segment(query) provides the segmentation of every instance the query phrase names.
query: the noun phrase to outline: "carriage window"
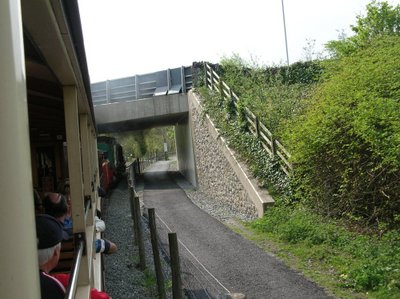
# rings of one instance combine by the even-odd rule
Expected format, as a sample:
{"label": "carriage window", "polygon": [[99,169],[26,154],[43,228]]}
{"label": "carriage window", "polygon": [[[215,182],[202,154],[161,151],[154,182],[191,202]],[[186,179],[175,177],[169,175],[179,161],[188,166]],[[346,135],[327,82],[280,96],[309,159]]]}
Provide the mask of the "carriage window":
{"label": "carriage window", "polygon": [[56,179],[55,159],[54,148],[53,146],[48,146],[46,147],[37,147],[37,165],[38,181],[39,187],[42,192],[50,192],[55,190],[57,180]]}

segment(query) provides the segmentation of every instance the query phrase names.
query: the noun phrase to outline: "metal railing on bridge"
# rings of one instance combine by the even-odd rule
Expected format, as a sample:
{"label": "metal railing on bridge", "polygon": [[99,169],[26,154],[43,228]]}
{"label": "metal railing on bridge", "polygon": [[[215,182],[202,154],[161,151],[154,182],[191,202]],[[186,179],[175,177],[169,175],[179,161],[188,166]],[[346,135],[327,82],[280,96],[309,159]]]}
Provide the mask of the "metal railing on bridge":
{"label": "metal railing on bridge", "polygon": [[91,84],[91,89],[93,105],[97,105],[136,100],[144,98],[149,98],[154,96],[181,93],[181,92],[185,93],[192,88],[192,70],[191,66],[187,67],[183,67],[173,69],[169,69],[152,73],[110,80]]}

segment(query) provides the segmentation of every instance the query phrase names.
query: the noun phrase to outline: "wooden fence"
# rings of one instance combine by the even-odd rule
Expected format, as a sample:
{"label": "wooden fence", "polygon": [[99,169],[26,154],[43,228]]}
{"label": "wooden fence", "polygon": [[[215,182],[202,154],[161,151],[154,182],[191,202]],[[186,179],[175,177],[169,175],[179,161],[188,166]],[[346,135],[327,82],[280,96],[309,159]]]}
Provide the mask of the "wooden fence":
{"label": "wooden fence", "polygon": [[[289,176],[293,168],[289,160],[291,156],[289,152],[285,149],[281,143],[273,137],[273,135],[264,124],[260,122],[258,117],[246,107],[244,107],[244,116],[250,131],[255,136],[260,139],[262,145],[266,152],[272,157],[278,157],[282,170]],[[237,114],[239,113],[237,109],[239,98],[231,89],[207,63],[205,63],[205,84],[210,90],[219,92],[225,101],[231,101],[234,105]]]}

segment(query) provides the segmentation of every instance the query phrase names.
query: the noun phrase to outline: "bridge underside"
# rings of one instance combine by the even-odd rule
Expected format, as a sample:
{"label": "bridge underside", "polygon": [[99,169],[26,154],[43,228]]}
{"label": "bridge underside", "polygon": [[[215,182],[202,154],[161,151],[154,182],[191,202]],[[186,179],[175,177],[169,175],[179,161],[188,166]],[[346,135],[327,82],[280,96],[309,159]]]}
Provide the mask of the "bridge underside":
{"label": "bridge underside", "polygon": [[94,106],[95,117],[99,133],[107,133],[145,129],[160,126],[175,125],[187,119],[188,115],[188,109],[187,94],[175,94],[171,95],[157,96],[149,98]]}
{"label": "bridge underside", "polygon": [[175,114],[171,114],[167,115],[150,117],[148,118],[134,119],[118,122],[114,122],[99,124],[97,126],[99,133],[111,133],[116,132],[131,131],[148,129],[161,126],[174,126],[178,123],[187,122],[188,113],[179,113]]}

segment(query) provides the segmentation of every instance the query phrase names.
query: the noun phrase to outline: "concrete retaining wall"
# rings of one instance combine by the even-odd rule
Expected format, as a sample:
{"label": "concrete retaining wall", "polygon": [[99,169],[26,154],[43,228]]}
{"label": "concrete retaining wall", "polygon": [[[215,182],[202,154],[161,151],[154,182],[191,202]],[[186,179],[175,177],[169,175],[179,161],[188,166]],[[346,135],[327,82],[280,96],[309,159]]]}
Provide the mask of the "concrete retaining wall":
{"label": "concrete retaining wall", "polygon": [[190,91],[188,96],[190,123],[192,127],[192,131],[196,164],[197,178],[198,188],[211,197],[219,199],[227,204],[235,207],[244,213],[262,216],[268,205],[273,204],[274,200],[265,190],[261,190],[258,186],[256,180],[252,178],[244,165],[237,160],[234,153],[228,148],[224,139],[219,136],[218,131],[208,117],[202,115],[202,109],[197,95]]}
{"label": "concrete retaining wall", "polygon": [[195,161],[193,147],[191,130],[190,126],[190,122],[188,122],[188,117],[179,121],[175,126],[175,134],[177,154],[178,166],[179,170],[183,175],[193,186],[197,187],[196,170],[195,165]]}

